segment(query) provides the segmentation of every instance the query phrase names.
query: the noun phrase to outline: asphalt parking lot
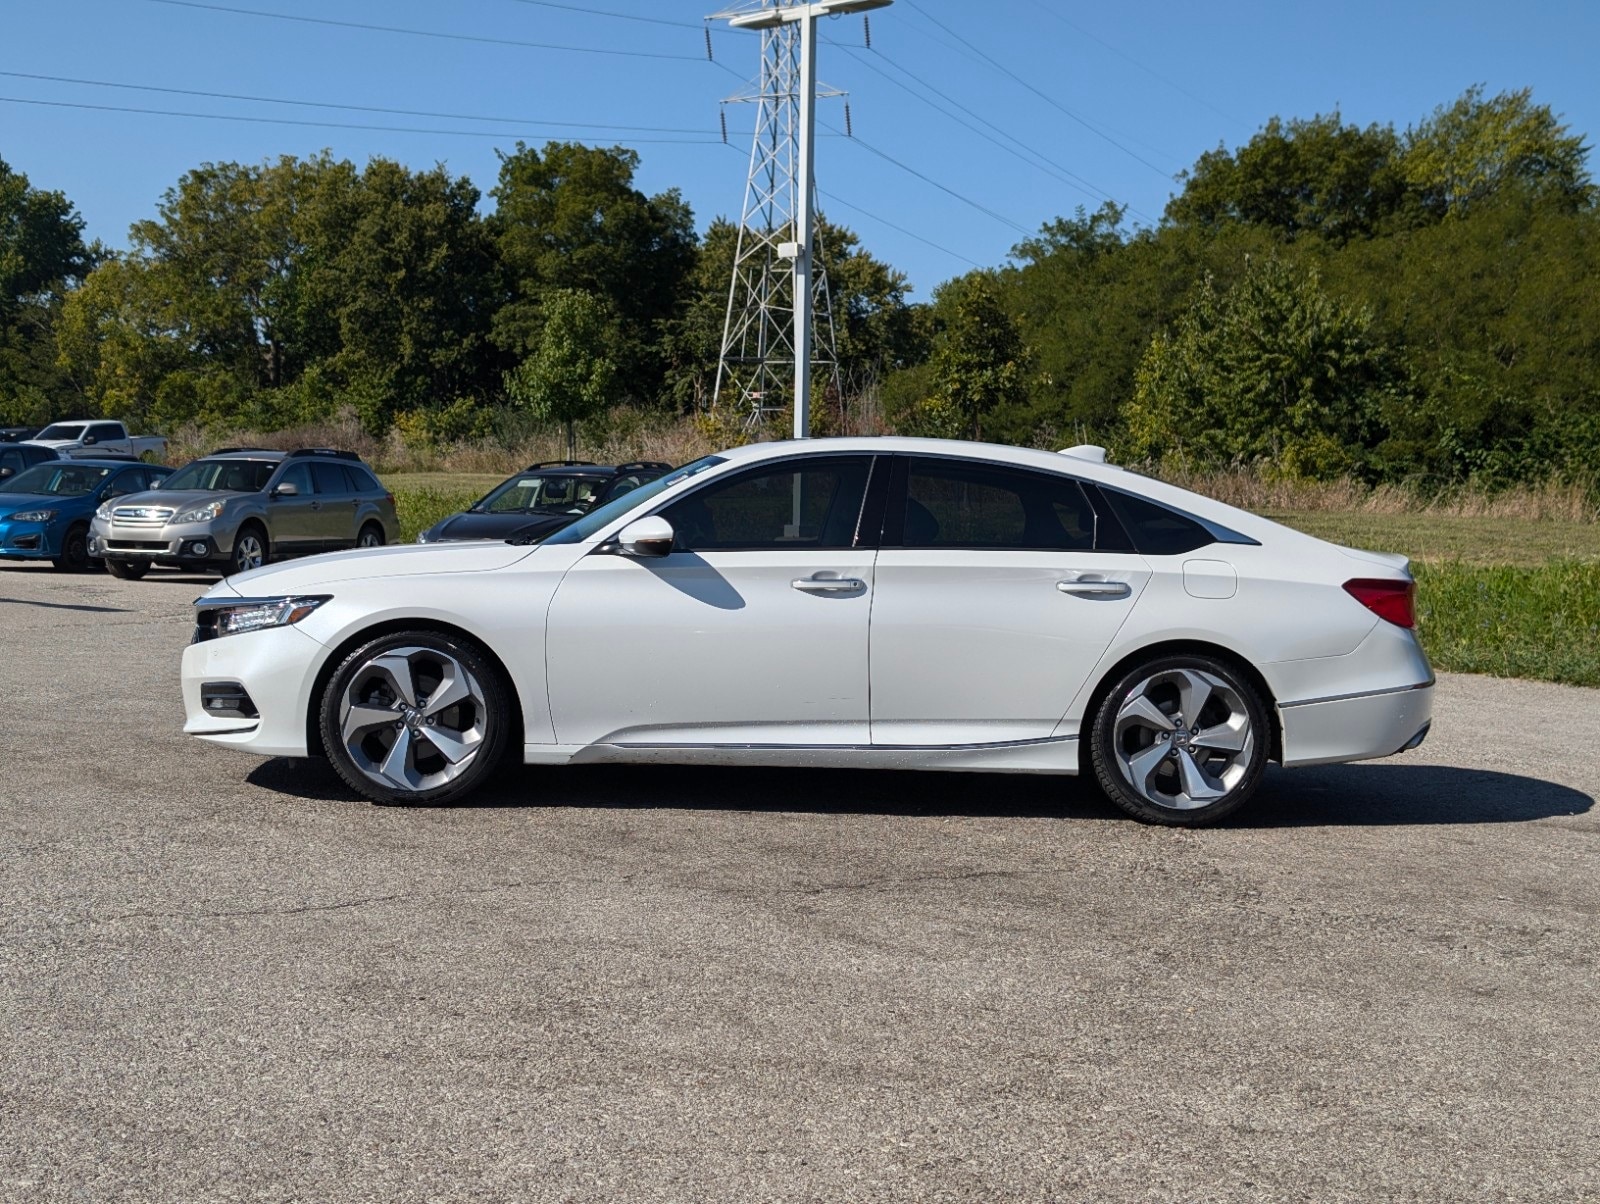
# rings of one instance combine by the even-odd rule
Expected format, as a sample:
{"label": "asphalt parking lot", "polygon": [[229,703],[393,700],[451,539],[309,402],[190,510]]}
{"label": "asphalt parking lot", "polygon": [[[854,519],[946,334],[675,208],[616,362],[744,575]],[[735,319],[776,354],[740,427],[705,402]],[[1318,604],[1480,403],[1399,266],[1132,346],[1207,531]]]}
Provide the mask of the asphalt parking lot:
{"label": "asphalt parking lot", "polygon": [[8,681],[0,702],[0,824],[0,1200],[1466,1201],[1600,1199],[1600,759],[1600,692],[1467,677],[1442,678],[1434,733],[1422,750],[1385,763],[1274,773],[1250,810],[1223,829],[1190,834],[1136,825],[1072,781],[987,776],[616,768],[518,772],[475,807],[407,810],[358,802],[322,764],[246,757],[185,738],[175,676],[200,578],[158,573],[140,583],[0,566],[0,635]]}

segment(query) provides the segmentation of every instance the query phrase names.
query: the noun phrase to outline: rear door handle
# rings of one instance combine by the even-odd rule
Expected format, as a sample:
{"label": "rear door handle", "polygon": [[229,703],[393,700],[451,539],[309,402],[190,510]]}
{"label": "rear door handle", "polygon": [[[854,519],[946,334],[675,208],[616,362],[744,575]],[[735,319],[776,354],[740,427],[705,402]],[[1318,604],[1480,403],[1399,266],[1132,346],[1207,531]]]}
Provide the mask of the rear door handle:
{"label": "rear door handle", "polygon": [[1069,579],[1057,581],[1057,589],[1066,594],[1080,597],[1103,598],[1125,598],[1131,595],[1131,586],[1125,582],[1094,579]]}
{"label": "rear door handle", "polygon": [[841,594],[862,592],[867,588],[863,580],[855,578],[828,578],[814,577],[795,579],[791,581],[792,588],[798,591],[814,594]]}

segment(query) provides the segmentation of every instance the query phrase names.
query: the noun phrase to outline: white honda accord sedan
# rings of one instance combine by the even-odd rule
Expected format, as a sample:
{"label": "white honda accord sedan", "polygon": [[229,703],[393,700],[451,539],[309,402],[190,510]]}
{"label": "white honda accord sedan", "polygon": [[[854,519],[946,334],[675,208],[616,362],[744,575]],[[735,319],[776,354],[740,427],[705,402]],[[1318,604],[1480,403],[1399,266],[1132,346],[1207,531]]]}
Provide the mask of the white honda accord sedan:
{"label": "white honda accord sedan", "polygon": [[532,764],[646,762],[1092,774],[1111,799],[1140,820],[1188,826],[1214,822],[1248,800],[1270,761],[1299,766],[1384,757],[1420,744],[1430,725],[1434,676],[1412,630],[1414,583],[1401,556],[1343,549],[1218,502],[1108,465],[1097,447],[1053,453],[939,440],[865,438],[755,444],[692,462],[591,512],[536,545],[487,541],[355,550],[267,567],[224,580],[197,602],[197,626],[181,672],[190,734],[260,755],[326,755],[349,786],[375,801],[437,803],[465,797],[510,759]]}

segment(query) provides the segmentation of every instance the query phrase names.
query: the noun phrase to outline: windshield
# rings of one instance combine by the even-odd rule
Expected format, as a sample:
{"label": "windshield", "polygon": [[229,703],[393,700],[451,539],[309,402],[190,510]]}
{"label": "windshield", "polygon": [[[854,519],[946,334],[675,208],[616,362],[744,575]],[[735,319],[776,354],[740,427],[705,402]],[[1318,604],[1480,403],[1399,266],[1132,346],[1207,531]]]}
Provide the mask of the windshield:
{"label": "windshield", "polygon": [[112,470],[108,468],[64,463],[54,461],[38,465],[13,477],[0,486],[0,492],[68,497],[84,496],[94,491]]}
{"label": "windshield", "polygon": [[562,475],[517,474],[503,483],[472,507],[473,511],[499,514],[538,511],[564,512],[575,509],[587,510],[604,484],[606,478],[566,474]]}
{"label": "windshield", "polygon": [[231,460],[197,460],[174,473],[159,484],[157,488],[176,491],[210,491],[257,492],[264,489],[277,465],[276,461]]}
{"label": "windshield", "polygon": [[645,504],[651,499],[676,484],[726,461],[724,457],[712,455],[695,461],[613,499],[544,539],[546,544],[567,544],[583,542],[612,521]]}
{"label": "windshield", "polygon": [[75,440],[81,438],[86,428],[86,424],[57,424],[50,426],[34,437],[38,440]]}

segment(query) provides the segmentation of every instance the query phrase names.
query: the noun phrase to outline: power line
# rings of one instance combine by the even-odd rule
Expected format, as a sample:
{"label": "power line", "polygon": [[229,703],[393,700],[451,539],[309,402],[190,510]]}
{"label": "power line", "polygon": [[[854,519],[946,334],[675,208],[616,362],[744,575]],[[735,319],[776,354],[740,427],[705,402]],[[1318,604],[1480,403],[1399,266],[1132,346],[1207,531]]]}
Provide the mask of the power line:
{"label": "power line", "polygon": [[[507,133],[481,130],[458,130],[318,121],[300,119],[192,112],[1,96],[0,103],[5,103],[135,114],[319,128],[408,133],[458,137],[505,138]],[[627,138],[619,141],[625,144],[721,145],[720,139]]]}
{"label": "power line", "polygon": [[[1030,237],[1032,232],[1017,222],[936,180],[856,136],[848,140],[884,160],[996,221],[1013,229],[1025,237]],[[829,130],[837,134],[843,133],[835,127],[827,126]]]}
{"label": "power line", "polygon": [[1220,116],[1238,125],[1245,124],[1236,117],[1219,108],[1202,97],[1197,95],[1170,78],[1165,76],[1038,0],[1032,0],[1033,6],[1067,26],[1082,36],[1091,40],[1185,97],[1205,107]]}
{"label": "power line", "polygon": [[416,110],[237,94],[57,76],[0,70],[0,77],[4,77],[198,97],[339,110],[529,126],[548,126],[631,132],[709,134],[713,131],[692,127],[667,127],[616,125],[594,122],[573,122],[515,117],[505,117]]}
{"label": "power line", "polygon": [[985,265],[879,215],[824,190],[818,189],[820,194],[836,204],[843,206],[954,258],[980,269]]}
{"label": "power line", "polygon": [[[1171,181],[1172,173],[1151,162],[1060,102],[990,56],[921,8],[915,0],[905,0],[908,7],[968,47],[991,67],[1028,90],[1100,138],[1166,179]],[[175,0],[162,0],[162,2],[175,2]]]}
{"label": "power line", "polygon": [[[693,29],[698,31],[706,28],[703,22],[680,21],[666,18],[646,16],[567,3],[561,3],[554,0],[515,0],[515,2],[541,7],[671,27]],[[728,32],[743,33],[739,29]]]}
{"label": "power line", "polygon": [[[1110,194],[1053,160],[1043,153],[949,96],[942,98],[1015,145],[1010,145],[945,108],[941,104],[890,75],[846,44],[830,42],[889,82],[930,107],[1032,167],[1098,200],[1115,200]],[[880,52],[873,51],[872,56],[881,59],[930,92],[942,96],[938,88]],[[1129,211],[1148,221],[1152,220],[1147,215],[1129,206]]]}
{"label": "power line", "polygon": [[147,2],[179,7],[327,26],[475,43],[591,54],[680,61],[704,62],[700,56],[537,42],[361,23],[204,3],[199,0],[147,0]]}

